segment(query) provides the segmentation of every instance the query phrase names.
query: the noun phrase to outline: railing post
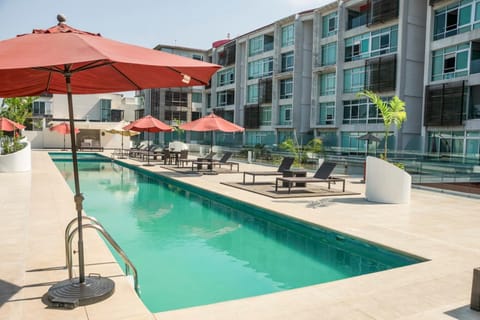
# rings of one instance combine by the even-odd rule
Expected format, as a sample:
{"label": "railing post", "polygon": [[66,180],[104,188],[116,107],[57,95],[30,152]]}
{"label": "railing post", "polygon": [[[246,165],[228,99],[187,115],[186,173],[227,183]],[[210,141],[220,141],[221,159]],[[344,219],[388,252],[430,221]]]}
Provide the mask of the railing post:
{"label": "railing post", "polygon": [[471,299],[470,308],[476,311],[480,311],[480,268],[475,268],[473,271],[473,279],[472,286]]}

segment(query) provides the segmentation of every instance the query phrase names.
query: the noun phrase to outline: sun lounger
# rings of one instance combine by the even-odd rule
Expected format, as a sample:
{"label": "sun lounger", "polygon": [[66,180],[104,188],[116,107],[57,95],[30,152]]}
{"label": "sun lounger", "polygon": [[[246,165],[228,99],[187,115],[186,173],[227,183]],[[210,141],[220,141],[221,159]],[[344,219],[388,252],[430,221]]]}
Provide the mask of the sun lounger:
{"label": "sun lounger", "polygon": [[294,157],[283,157],[282,161],[277,170],[278,171],[245,171],[243,174],[243,184],[245,184],[245,179],[246,175],[251,175],[253,179],[251,184],[255,184],[255,177],[258,176],[272,176],[283,175],[283,172],[289,170],[294,161]]}
{"label": "sun lounger", "polygon": [[206,165],[209,170],[212,171],[213,167],[213,162],[216,160],[213,160],[213,158],[216,153],[217,152],[211,152],[206,156],[201,158],[197,158],[196,160],[191,161],[192,165],[192,171],[196,170],[195,169],[195,167],[198,171],[202,169],[204,164],[205,165]]}
{"label": "sun lounger", "polygon": [[237,172],[239,172],[239,164],[238,162],[234,162],[228,161],[231,157],[234,154],[231,152],[225,152],[222,157],[222,158],[217,161],[218,160],[214,160],[213,159],[212,164],[214,167],[217,166],[220,168],[224,165],[230,166],[230,170],[232,170],[235,165],[237,169]]}
{"label": "sun lounger", "polygon": [[332,162],[323,162],[321,166],[318,168],[313,177],[277,177],[275,185],[275,192],[278,192],[279,187],[288,187],[288,193],[290,193],[292,187],[299,186],[306,187],[307,183],[327,183],[330,190],[331,183],[342,182],[342,191],[345,192],[345,179],[340,178],[331,176],[336,164]]}

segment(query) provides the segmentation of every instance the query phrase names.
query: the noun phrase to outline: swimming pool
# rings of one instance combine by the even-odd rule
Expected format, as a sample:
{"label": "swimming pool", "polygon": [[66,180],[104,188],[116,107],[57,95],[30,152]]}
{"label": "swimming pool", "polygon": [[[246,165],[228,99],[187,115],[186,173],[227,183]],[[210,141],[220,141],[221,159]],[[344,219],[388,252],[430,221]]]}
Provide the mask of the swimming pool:
{"label": "swimming pool", "polygon": [[[82,191],[85,195],[84,209],[89,215],[97,218],[120,245],[138,269],[142,301],[153,312],[157,312],[235,299],[269,293],[321,283],[412,264],[422,261],[408,256],[338,233],[283,217],[273,212],[184,184],[166,180],[144,170],[133,170],[110,161],[80,161],[79,166]],[[54,161],[72,189],[73,179],[71,161]]]}

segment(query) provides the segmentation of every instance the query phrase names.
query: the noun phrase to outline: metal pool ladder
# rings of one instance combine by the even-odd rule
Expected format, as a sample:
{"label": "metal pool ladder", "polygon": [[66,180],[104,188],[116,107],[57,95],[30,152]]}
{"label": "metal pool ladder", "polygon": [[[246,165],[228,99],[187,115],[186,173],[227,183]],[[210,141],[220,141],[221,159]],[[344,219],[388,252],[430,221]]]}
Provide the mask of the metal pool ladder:
{"label": "metal pool ladder", "polygon": [[[125,275],[129,276],[131,271],[133,277],[134,283],[134,288],[138,295],[140,295],[140,291],[138,283],[138,277],[137,270],[131,261],[126,254],[117,243],[100,223],[95,218],[87,216],[82,216],[82,220],[87,220],[90,222],[83,223],[83,227],[87,228],[91,228],[99,231],[121,257],[125,264]],[[73,279],[73,273],[72,269],[73,267],[72,258],[73,254],[72,249],[72,241],[74,236],[78,231],[78,226],[71,230],[73,226],[74,226],[78,219],[74,217],[74,219],[70,221],[66,228],[65,233],[65,242],[66,264],[67,270],[68,268],[69,279]]]}

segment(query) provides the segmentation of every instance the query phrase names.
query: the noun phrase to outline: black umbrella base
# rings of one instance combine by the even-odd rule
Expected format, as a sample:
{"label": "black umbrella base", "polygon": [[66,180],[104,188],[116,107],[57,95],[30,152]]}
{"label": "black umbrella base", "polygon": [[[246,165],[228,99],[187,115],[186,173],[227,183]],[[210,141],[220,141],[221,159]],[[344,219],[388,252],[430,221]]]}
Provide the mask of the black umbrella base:
{"label": "black umbrella base", "polygon": [[104,300],[111,296],[114,292],[114,283],[111,279],[98,276],[87,276],[84,283],[79,283],[79,278],[67,279],[56,284],[49,288],[47,295],[49,301],[53,307],[70,309],[74,309],[78,306],[82,306],[96,303]]}

